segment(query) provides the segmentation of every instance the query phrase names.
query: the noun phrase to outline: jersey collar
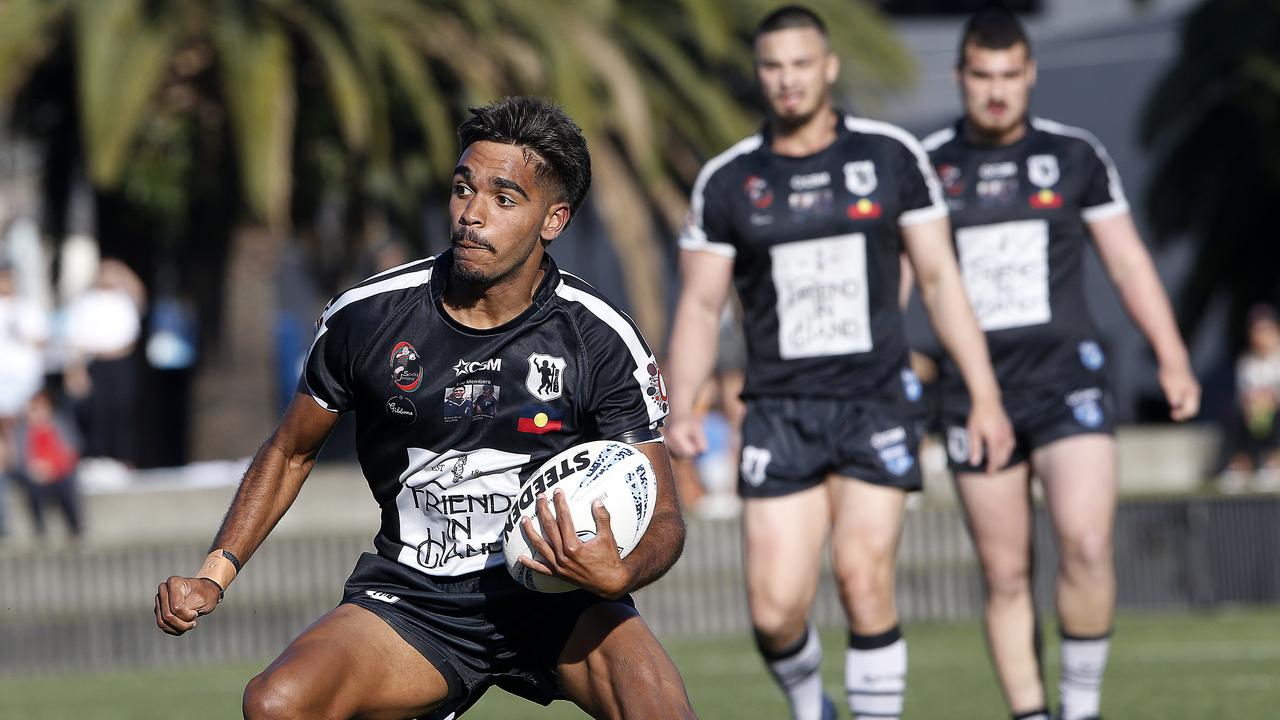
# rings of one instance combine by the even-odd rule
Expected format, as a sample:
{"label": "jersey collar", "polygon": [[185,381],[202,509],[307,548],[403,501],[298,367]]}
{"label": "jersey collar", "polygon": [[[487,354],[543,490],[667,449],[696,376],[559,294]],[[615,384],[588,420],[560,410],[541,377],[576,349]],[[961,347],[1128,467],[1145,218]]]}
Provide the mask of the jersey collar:
{"label": "jersey collar", "polygon": [[438,255],[433,270],[429,279],[430,295],[438,313],[444,322],[459,331],[471,335],[492,335],[499,334],[518,325],[536,313],[555,296],[555,290],[562,280],[558,267],[552,257],[544,252],[542,267],[544,274],[533,295],[531,305],[510,321],[494,328],[478,329],[466,326],[453,319],[443,308],[443,296],[451,270],[453,259],[452,247]]}

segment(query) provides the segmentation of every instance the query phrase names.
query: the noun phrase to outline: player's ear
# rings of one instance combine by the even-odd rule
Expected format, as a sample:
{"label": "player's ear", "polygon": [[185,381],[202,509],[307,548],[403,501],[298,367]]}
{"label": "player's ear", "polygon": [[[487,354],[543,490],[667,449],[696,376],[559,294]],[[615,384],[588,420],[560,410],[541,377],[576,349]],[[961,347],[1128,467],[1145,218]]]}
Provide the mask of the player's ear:
{"label": "player's ear", "polygon": [[1034,58],[1029,58],[1027,61],[1027,69],[1028,89],[1035,87],[1037,76],[1037,64]]}
{"label": "player's ear", "polygon": [[563,201],[552,204],[547,210],[540,233],[540,237],[544,245],[549,244],[556,239],[567,225],[571,215],[571,210],[568,203]]}
{"label": "player's ear", "polygon": [[826,81],[828,85],[834,85],[838,78],[840,66],[840,62],[839,58],[835,52],[829,50],[827,53],[824,72]]}

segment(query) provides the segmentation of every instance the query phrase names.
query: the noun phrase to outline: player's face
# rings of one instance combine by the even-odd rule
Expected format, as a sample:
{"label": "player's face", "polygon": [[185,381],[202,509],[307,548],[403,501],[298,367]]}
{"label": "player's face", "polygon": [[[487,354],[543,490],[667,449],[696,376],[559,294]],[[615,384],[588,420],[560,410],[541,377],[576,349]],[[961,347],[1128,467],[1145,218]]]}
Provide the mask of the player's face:
{"label": "player's face", "polygon": [[1256,353],[1269,353],[1280,347],[1280,324],[1273,320],[1263,319],[1254,322],[1250,327],[1250,341]]}
{"label": "player's face", "polygon": [[555,239],[569,220],[569,204],[553,197],[546,183],[535,176],[537,159],[518,146],[482,141],[471,144],[461,156],[455,171],[449,207],[454,258],[453,275],[465,282],[490,286],[526,268],[534,269],[541,260],[541,247]]}
{"label": "player's face", "polygon": [[1028,109],[1030,92],[1035,83],[1036,70],[1034,60],[1029,58],[1026,45],[1018,44],[1006,49],[994,50],[970,44],[964,48],[964,63],[958,72],[967,121],[980,133],[998,141],[1021,130]]}
{"label": "player's face", "polygon": [[755,44],[756,72],[761,91],[773,117],[785,125],[794,126],[802,124],[831,105],[831,89],[838,75],[839,63],[835,55],[831,53],[825,37],[816,28],[792,28],[765,33],[758,37]]}

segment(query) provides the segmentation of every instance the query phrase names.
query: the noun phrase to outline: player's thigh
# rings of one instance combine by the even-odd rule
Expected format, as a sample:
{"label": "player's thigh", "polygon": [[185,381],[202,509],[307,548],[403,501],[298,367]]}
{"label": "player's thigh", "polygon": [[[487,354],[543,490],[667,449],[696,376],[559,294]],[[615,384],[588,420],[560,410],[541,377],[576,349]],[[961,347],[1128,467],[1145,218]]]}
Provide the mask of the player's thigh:
{"label": "player's thigh", "polygon": [[1030,496],[1029,463],[1023,462],[995,473],[957,472],[955,482],[970,534],[985,573],[993,580],[1000,582],[1016,582],[1029,573],[1033,522],[1033,513]]}
{"label": "player's thigh", "polygon": [[1055,531],[1060,541],[1084,538],[1086,542],[1109,542],[1116,509],[1117,483],[1116,439],[1110,434],[1092,433],[1068,436],[1033,450],[1032,459],[1035,472],[1042,482],[1048,507]]}
{"label": "player's thigh", "polygon": [[828,478],[833,517],[832,534],[832,551],[838,573],[861,566],[892,565],[900,535],[907,494],[903,489],[843,475],[833,475]]}
{"label": "player's thigh", "polygon": [[763,603],[786,606],[807,605],[816,591],[821,564],[822,549],[827,538],[831,520],[831,510],[828,489],[821,484],[781,496],[744,499],[743,516],[747,586],[753,604]]}
{"label": "player's thigh", "polygon": [[423,714],[443,702],[448,694],[447,682],[437,669],[385,622],[366,609],[346,603],[329,612],[295,639],[246,689],[244,701],[245,717],[322,717],[405,718]]}
{"label": "player's thigh", "polygon": [[557,671],[565,696],[595,718],[634,716],[639,712],[657,717],[692,717],[685,686],[672,660],[634,608],[622,603],[599,603],[586,610],[577,621],[559,657]]}

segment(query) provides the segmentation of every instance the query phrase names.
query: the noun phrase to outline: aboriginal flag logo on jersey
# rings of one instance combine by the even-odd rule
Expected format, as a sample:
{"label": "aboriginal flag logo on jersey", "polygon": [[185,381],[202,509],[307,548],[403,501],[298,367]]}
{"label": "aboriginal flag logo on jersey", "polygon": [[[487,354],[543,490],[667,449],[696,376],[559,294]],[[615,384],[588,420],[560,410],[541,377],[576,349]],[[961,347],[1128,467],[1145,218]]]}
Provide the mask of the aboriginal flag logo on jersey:
{"label": "aboriginal flag logo on jersey", "polygon": [[397,388],[404,392],[413,392],[420,387],[424,373],[418,352],[411,344],[405,341],[400,341],[394,347],[391,354],[390,361],[393,382]]}

